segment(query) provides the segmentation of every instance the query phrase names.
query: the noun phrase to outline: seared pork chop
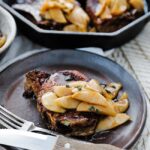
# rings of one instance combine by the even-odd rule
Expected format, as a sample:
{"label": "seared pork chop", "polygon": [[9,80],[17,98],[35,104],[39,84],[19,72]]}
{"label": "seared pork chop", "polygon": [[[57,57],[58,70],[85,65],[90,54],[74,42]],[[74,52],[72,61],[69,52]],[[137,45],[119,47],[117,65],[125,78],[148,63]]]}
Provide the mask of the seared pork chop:
{"label": "seared pork chop", "polygon": [[52,91],[53,86],[58,85],[66,85],[68,81],[87,81],[88,79],[86,76],[78,71],[74,70],[68,70],[60,71],[50,75],[49,73],[34,70],[34,71],[29,72],[26,74],[25,85],[24,90],[25,88],[24,96],[28,98],[30,98],[34,97],[37,101],[37,107],[39,112],[41,113],[42,117],[46,119],[48,123],[48,127],[53,130],[61,133],[73,136],[88,136],[94,133],[97,124],[99,119],[99,115],[94,114],[96,113],[84,112],[77,112],[74,110],[68,110],[64,113],[59,113],[53,112],[48,110],[42,105],[41,98],[44,93]]}

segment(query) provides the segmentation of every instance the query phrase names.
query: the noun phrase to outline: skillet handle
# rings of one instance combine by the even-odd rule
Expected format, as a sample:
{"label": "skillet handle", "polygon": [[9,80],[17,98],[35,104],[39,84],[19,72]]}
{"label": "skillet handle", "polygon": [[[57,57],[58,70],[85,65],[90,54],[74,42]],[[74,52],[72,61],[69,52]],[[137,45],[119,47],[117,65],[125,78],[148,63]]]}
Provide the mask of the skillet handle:
{"label": "skillet handle", "polygon": [[60,136],[62,135],[58,136],[58,140],[57,141],[54,149],[52,150],[121,150],[121,149],[111,145],[105,144],[95,144],[87,142],[83,142],[78,140],[76,140],[62,136]]}

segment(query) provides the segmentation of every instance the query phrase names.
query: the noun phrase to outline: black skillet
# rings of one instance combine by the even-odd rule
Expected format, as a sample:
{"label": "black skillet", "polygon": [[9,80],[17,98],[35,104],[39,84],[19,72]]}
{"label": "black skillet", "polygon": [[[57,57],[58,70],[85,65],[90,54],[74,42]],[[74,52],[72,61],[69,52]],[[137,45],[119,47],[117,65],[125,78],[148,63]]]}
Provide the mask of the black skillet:
{"label": "black skillet", "polygon": [[[69,48],[90,47],[100,47],[105,50],[111,49],[119,46],[127,42],[136,36],[143,28],[148,21],[150,17],[150,0],[145,0],[145,14],[131,23],[120,29],[114,32],[110,33],[103,33],[99,32],[95,33],[89,32],[91,33],[75,33],[59,31],[49,30],[45,30],[38,27],[22,15],[20,14],[11,7],[16,1],[17,0],[2,0],[1,2],[0,0],[0,4],[13,14],[17,20],[18,26],[29,38],[35,42],[48,47],[53,48]],[[78,0],[81,1],[81,2],[86,0]]]}
{"label": "black skillet", "polygon": [[76,69],[82,72],[90,78],[98,79],[101,83],[111,82],[109,81],[120,82],[123,84],[123,91],[127,92],[129,96],[130,106],[127,112],[131,117],[132,121],[125,124],[119,127],[108,132],[100,133],[95,134],[94,136],[90,138],[91,141],[97,143],[106,143],[114,145],[123,148],[130,148],[136,142],[140,135],[143,129],[145,124],[146,114],[146,103],[142,96],[140,89],[137,83],[133,77],[119,65],[107,58],[94,54],[88,52],[84,52],[72,50],[64,50],[55,50],[51,51],[47,50],[42,50],[38,52],[30,52],[21,56],[10,62],[4,65],[0,69],[0,104],[17,115],[27,120],[32,121],[38,126],[44,127],[44,123],[41,118],[36,108],[35,101],[31,101],[28,99],[26,99],[22,96],[23,92],[23,82],[25,73],[33,69],[39,69],[48,71],[50,73],[54,72],[58,70],[69,69]]}

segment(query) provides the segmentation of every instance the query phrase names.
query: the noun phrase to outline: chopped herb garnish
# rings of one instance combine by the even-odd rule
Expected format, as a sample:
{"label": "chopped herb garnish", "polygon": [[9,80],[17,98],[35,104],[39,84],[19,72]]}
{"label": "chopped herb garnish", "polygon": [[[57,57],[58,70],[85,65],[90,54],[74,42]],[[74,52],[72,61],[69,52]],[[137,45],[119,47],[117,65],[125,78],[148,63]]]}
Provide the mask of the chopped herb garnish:
{"label": "chopped herb garnish", "polygon": [[94,106],[90,106],[89,108],[90,109],[88,110],[93,112],[94,111],[95,113],[95,107]]}
{"label": "chopped herb garnish", "polygon": [[77,90],[80,91],[82,90],[82,86],[76,86],[75,88],[79,89]]}
{"label": "chopped herb garnish", "polygon": [[103,88],[105,88],[107,85],[103,83],[98,84]]}
{"label": "chopped herb garnish", "polygon": [[62,123],[62,124],[66,126],[69,126],[70,124],[70,122],[66,120],[60,122]]}
{"label": "chopped herb garnish", "polygon": [[96,111],[96,113],[100,114],[100,112],[97,108]]}
{"label": "chopped herb garnish", "polygon": [[108,86],[105,88],[106,92],[111,94],[111,93],[115,92],[115,89],[111,87]]}
{"label": "chopped herb garnish", "polygon": [[94,106],[90,106],[92,107],[89,107],[89,111],[94,112],[100,114],[100,111],[96,108]]}
{"label": "chopped herb garnish", "polygon": [[110,86],[115,89],[118,88],[114,85]]}
{"label": "chopped herb garnish", "polygon": [[66,88],[70,88],[70,86],[68,85],[66,85]]}
{"label": "chopped herb garnish", "polygon": [[105,89],[107,93],[111,94],[111,92],[107,89]]}

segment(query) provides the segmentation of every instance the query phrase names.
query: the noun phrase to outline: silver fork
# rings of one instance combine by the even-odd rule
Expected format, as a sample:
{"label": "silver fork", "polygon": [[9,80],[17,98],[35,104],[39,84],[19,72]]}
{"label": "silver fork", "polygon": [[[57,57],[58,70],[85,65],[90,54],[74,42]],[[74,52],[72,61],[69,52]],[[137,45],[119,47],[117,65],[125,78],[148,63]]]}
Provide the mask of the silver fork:
{"label": "silver fork", "polygon": [[9,129],[13,129],[22,130],[34,132],[38,132],[48,134],[55,136],[56,134],[49,130],[38,127],[35,126],[33,122],[28,121],[21,118],[12,113],[0,105],[0,124],[6,128]]}

